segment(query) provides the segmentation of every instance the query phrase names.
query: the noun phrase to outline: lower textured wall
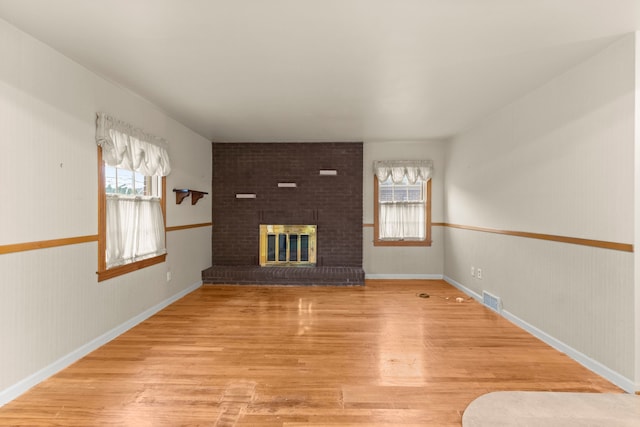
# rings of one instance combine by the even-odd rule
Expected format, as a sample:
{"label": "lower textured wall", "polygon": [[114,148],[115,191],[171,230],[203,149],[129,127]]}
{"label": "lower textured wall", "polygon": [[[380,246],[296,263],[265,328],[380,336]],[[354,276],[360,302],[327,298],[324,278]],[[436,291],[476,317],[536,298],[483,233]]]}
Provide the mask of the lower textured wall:
{"label": "lower textured wall", "polygon": [[[97,242],[92,242],[0,255],[0,274],[2,278],[0,289],[0,358],[0,406],[35,384],[93,349],[92,343],[103,344],[114,330],[120,333],[154,312],[154,307],[159,307],[200,284],[200,272],[210,264],[210,226],[172,231],[167,234],[167,262],[98,283],[96,274],[97,258]],[[171,280],[167,280],[167,272],[171,272]]]}
{"label": "lower textured wall", "polygon": [[[106,281],[97,283],[96,276],[97,243],[89,243],[1,255],[0,266],[2,281],[0,288],[0,323],[2,327],[0,361],[0,404],[15,397],[13,390],[19,383],[42,380],[39,375],[51,374],[51,366],[60,368],[73,361],[73,355],[83,356],[78,351],[110,331],[121,329],[151,308],[199,284],[201,270],[210,264],[210,227],[168,232],[167,243],[169,253],[167,262]],[[166,273],[169,269],[173,275],[171,281],[166,281]]]}
{"label": "lower textured wall", "polygon": [[[445,229],[445,275],[479,295],[485,290],[501,298],[504,310],[605,367],[612,372],[599,371],[613,381],[616,375],[626,378],[631,385],[633,374],[634,352],[633,285],[633,257],[632,253],[547,241],[450,228]],[[471,266],[482,269],[482,280],[471,276]]]}
{"label": "lower textured wall", "polygon": [[372,226],[364,228],[363,246],[364,250],[364,267],[367,278],[427,279],[442,278],[444,261],[443,244],[443,227],[435,225],[432,229],[432,247],[420,247],[384,246],[376,247],[372,245],[374,230]]}

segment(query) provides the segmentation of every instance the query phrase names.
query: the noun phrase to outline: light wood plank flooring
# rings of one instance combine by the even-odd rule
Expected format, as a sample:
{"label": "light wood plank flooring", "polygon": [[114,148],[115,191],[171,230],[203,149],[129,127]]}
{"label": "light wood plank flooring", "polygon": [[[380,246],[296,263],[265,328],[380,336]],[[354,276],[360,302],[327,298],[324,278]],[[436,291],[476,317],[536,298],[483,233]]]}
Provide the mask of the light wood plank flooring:
{"label": "light wood plank flooring", "polygon": [[[502,390],[530,390],[596,392],[622,392],[618,388],[466,296],[443,281],[368,281],[366,287],[312,287],[204,286],[1,408],[0,425],[131,426],[307,426],[311,425],[368,426],[460,426],[462,412],[473,399],[487,392]],[[430,298],[419,298],[418,293],[430,293]],[[456,297],[465,297],[464,303],[455,302]]]}

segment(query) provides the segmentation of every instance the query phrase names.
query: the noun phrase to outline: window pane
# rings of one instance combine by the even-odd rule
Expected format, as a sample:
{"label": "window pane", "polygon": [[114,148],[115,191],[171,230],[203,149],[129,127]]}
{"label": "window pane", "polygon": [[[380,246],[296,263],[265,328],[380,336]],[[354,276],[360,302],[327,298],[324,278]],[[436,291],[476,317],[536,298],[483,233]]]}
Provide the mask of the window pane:
{"label": "window pane", "polygon": [[380,203],[391,202],[424,201],[424,181],[420,181],[415,184],[408,184],[406,176],[401,183],[395,184],[389,179],[383,182],[379,183],[379,189],[378,198]]}
{"label": "window pane", "polygon": [[146,186],[146,177],[143,175],[137,172],[136,171],[134,175],[135,193],[137,195],[147,195]]}
{"label": "window pane", "polygon": [[403,185],[399,185],[395,187],[394,196],[394,201],[406,201],[408,200],[408,196],[407,187]]}
{"label": "window pane", "polygon": [[271,234],[267,236],[267,261],[275,261],[276,259],[275,251],[276,247],[275,242],[275,235]]}
{"label": "window pane", "polygon": [[153,196],[159,197],[162,191],[161,184],[161,177],[153,176],[146,176],[140,173],[124,169],[116,168],[111,166],[105,165],[105,193],[110,194],[138,195]]}
{"label": "window pane", "polygon": [[134,177],[134,172],[124,169],[117,169],[117,182],[118,186],[117,189],[117,193],[129,195],[134,193],[133,181]]}
{"label": "window pane", "polygon": [[393,197],[393,187],[391,186],[380,186],[379,199],[380,202],[391,202],[394,200]]}
{"label": "window pane", "polygon": [[422,201],[423,199],[423,187],[422,185],[418,186],[414,186],[410,186],[408,189],[408,200],[413,201]]}
{"label": "window pane", "polygon": [[292,234],[289,236],[290,244],[290,261],[297,261],[298,240],[298,235]]}
{"label": "window pane", "polygon": [[278,234],[278,260],[281,261],[286,261],[287,239],[287,235],[285,234]]}
{"label": "window pane", "polygon": [[309,261],[309,257],[308,253],[309,249],[309,235],[300,235],[300,261]]}
{"label": "window pane", "polygon": [[105,165],[105,191],[108,195],[116,192],[117,185],[116,176],[116,168],[114,167]]}

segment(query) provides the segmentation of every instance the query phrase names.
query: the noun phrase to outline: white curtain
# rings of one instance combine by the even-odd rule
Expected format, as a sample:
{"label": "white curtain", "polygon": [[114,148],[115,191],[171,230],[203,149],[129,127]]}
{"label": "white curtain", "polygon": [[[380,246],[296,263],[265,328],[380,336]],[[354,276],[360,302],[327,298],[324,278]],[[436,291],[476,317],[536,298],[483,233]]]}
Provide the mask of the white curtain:
{"label": "white curtain", "polygon": [[[106,266],[109,268],[134,262],[166,253],[164,222],[160,197],[117,195],[106,196]],[[110,166],[135,171],[147,176],[166,176],[171,171],[166,141],[162,139],[146,133],[126,123],[113,118],[103,113],[99,113],[97,118],[96,137],[97,144],[102,147],[103,159]]]}
{"label": "white curtain", "polygon": [[[391,240],[424,240],[426,236],[425,200],[421,202],[413,201],[394,201],[392,202],[379,203],[379,238]],[[432,160],[408,160],[404,161],[374,161],[374,173],[380,182],[388,181],[389,177],[394,184],[401,184],[406,176],[407,183],[412,185],[418,182],[425,182],[431,178],[433,171]]]}
{"label": "white curtain", "polygon": [[164,223],[160,201],[158,197],[107,195],[106,206],[107,228],[107,245],[106,260],[107,268],[126,264],[166,253]]}
{"label": "white curtain", "polygon": [[426,238],[425,229],[425,203],[403,202],[390,203],[380,204],[379,219],[379,239],[423,240]]}

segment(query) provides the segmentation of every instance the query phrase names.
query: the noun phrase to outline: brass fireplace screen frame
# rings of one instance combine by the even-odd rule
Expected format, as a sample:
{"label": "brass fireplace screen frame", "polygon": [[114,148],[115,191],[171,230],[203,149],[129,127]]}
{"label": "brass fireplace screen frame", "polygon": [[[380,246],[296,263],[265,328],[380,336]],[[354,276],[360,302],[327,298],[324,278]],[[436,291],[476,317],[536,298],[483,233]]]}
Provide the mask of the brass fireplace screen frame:
{"label": "brass fireplace screen frame", "polygon": [[316,266],[316,225],[270,225],[260,224],[260,266]]}

